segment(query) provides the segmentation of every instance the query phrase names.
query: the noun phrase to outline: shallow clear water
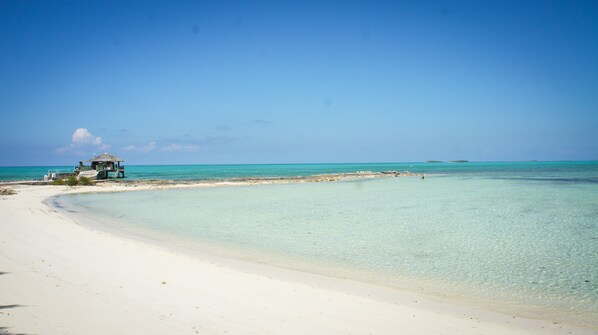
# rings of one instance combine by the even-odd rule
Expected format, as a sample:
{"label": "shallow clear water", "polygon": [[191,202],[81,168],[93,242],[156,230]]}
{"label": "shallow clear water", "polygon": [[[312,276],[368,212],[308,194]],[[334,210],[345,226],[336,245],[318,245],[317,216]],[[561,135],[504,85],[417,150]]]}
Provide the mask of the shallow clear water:
{"label": "shallow clear water", "polygon": [[181,236],[202,243],[218,244],[253,260],[376,282],[384,285],[405,287],[451,297],[459,297],[485,304],[492,304],[550,315],[565,315],[576,321],[598,325],[598,184],[594,182],[594,170],[556,172],[548,170],[507,174],[484,170],[478,172],[429,176],[424,180],[408,177],[326,183],[309,183],[130,192],[126,193],[72,195],[60,197],[59,202],[107,222],[118,222],[120,230],[148,229]]}

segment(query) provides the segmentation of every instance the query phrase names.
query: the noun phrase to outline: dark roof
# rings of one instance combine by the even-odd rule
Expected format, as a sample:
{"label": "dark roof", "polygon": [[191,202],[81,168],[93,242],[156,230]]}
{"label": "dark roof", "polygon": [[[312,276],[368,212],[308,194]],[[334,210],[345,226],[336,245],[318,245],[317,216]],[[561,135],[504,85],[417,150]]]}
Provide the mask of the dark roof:
{"label": "dark roof", "polygon": [[86,162],[124,162],[124,160],[116,156],[106,153],[105,153],[85,161]]}

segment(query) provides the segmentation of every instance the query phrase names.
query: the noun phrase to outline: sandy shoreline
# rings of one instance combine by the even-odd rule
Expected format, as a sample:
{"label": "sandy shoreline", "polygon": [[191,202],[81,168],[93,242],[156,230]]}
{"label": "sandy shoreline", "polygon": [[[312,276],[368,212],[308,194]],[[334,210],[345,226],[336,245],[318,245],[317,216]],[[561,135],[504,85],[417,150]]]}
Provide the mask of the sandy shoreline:
{"label": "sandy shoreline", "polygon": [[[597,334],[596,330],[539,320],[533,320],[487,311],[474,307],[443,303],[416,294],[338,279],[242,262],[221,262],[215,257],[193,257],[154,245],[92,229],[78,224],[45,204],[45,200],[54,195],[75,192],[122,191],[134,189],[150,189],[198,187],[198,183],[174,184],[147,183],[136,185],[109,184],[93,187],[37,186],[13,186],[17,194],[0,196],[0,333],[17,334],[246,334],[545,334]],[[248,181],[201,184],[213,186],[243,183]]]}

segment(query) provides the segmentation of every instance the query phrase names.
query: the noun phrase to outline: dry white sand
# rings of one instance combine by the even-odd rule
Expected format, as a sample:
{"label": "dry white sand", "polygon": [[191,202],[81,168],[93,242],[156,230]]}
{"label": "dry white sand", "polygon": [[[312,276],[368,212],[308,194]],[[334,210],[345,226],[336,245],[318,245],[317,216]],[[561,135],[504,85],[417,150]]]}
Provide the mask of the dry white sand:
{"label": "dry white sand", "polygon": [[71,188],[60,186],[16,186],[17,195],[0,196],[0,333],[19,334],[596,334],[598,330],[553,323],[548,320],[533,320],[483,310],[476,307],[443,303],[411,292],[405,292],[333,278],[238,262],[219,262],[217,258],[185,255],[160,246],[99,231],[80,225],[44,204],[46,198],[60,193],[94,189],[117,190],[118,186],[86,188]]}

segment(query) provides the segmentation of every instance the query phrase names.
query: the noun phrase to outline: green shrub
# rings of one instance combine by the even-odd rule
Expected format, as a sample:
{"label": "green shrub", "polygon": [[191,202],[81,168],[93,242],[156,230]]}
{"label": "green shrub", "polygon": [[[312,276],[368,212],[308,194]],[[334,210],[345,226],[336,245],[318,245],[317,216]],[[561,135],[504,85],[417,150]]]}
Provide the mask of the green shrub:
{"label": "green shrub", "polygon": [[94,181],[87,177],[81,176],[83,177],[79,177],[79,181],[78,181],[80,185],[89,186],[95,185]]}
{"label": "green shrub", "polygon": [[57,180],[52,180],[51,185],[66,185],[66,183],[64,179],[55,179]]}
{"label": "green shrub", "polygon": [[81,177],[79,178],[75,176],[70,176],[66,179],[57,179],[50,182],[50,185],[62,185],[75,186],[79,185],[88,186],[95,185],[95,183],[92,179],[85,177]]}
{"label": "green shrub", "polygon": [[66,184],[70,186],[74,186],[78,185],[78,180],[76,176],[69,176],[66,180]]}

